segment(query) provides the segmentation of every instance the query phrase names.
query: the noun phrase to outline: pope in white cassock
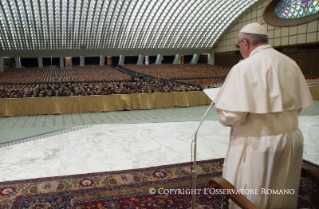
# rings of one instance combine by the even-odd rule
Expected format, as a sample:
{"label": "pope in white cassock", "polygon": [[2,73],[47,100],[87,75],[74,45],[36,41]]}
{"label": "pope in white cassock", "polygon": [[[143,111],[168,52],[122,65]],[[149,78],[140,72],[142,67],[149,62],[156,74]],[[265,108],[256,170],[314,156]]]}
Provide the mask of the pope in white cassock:
{"label": "pope in white cassock", "polygon": [[[311,106],[313,102],[308,86],[302,73],[295,61],[272,48],[268,43],[268,37],[266,29],[258,23],[252,23],[243,27],[238,36],[237,43],[244,60],[232,68],[218,96],[215,101],[220,123],[231,128],[231,133],[228,151],[224,162],[223,177],[239,189],[258,189],[258,193],[245,195],[248,199],[261,208],[285,208],[289,209],[297,208],[297,200],[303,153],[303,137],[298,125],[298,115],[304,107]],[[267,189],[282,191],[286,189],[294,190],[295,194],[266,194]],[[237,207],[231,202],[230,209]]]}

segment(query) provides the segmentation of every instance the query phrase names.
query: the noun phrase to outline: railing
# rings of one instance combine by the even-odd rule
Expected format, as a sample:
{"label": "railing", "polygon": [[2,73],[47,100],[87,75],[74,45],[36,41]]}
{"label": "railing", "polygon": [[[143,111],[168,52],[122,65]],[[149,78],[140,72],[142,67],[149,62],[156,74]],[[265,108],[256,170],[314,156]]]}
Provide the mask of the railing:
{"label": "railing", "polygon": [[116,69],[129,75],[137,77],[144,76],[142,77],[147,78],[156,79],[154,78],[156,77],[145,74],[134,71],[127,68],[122,67],[124,66],[118,65],[116,66],[118,67],[113,67]]}
{"label": "railing", "polygon": [[[153,76],[142,73],[137,72],[123,67],[124,66],[119,65],[118,64],[116,69],[120,70],[120,71],[128,74],[132,76],[138,77],[143,76],[144,78],[148,78],[155,79],[155,77]],[[185,79],[180,79],[176,80],[172,79],[168,79],[160,78],[160,81],[167,82],[178,83],[176,84],[183,85],[189,85],[189,83],[178,81],[179,80],[183,80]],[[197,87],[201,87],[201,85],[193,84],[191,84]]]}

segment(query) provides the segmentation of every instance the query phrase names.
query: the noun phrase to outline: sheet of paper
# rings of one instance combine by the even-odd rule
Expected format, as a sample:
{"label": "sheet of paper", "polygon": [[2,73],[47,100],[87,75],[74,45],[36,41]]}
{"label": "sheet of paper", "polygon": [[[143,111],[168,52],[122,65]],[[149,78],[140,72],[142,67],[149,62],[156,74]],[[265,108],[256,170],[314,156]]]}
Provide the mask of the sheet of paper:
{"label": "sheet of paper", "polygon": [[215,101],[215,100],[218,95],[221,88],[209,88],[211,89],[207,89],[203,90],[208,97],[213,101]]}

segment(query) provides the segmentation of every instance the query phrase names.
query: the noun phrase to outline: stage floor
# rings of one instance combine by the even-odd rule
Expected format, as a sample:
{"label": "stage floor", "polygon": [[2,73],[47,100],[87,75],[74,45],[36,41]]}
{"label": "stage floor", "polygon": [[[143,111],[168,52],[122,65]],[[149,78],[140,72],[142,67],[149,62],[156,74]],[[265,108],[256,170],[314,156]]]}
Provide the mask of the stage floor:
{"label": "stage floor", "polygon": [[[56,176],[89,173],[93,172],[122,170],[155,166],[186,162],[191,162],[191,142],[194,137],[194,133],[199,123],[198,121],[189,121],[187,122],[149,123],[135,124],[107,124],[82,127],[60,131],[38,137],[33,137],[15,144],[0,148],[1,155],[0,162],[0,181],[4,181],[42,177]],[[208,120],[203,123],[198,135],[198,139],[197,160],[202,160],[220,158],[224,158],[228,145],[229,128],[224,127],[214,120]],[[305,140],[304,147],[304,159],[314,163],[319,164],[319,143],[318,139],[319,133],[319,116],[300,116],[300,127],[304,135]]]}
{"label": "stage floor", "polygon": [[[95,113],[54,115],[31,116],[0,118],[0,151],[1,155],[0,162],[0,181],[87,173],[105,171],[112,171],[171,164],[191,161],[191,142],[194,137],[194,133],[208,106],[197,106],[186,108],[176,108]],[[198,140],[197,160],[224,158],[227,150],[229,137],[229,128],[223,126],[218,123],[216,111],[213,107],[207,118],[199,131]],[[319,101],[315,101],[315,106],[303,110],[299,118],[301,129],[305,138],[304,147],[304,159],[319,165]]]}
{"label": "stage floor", "polygon": [[[200,121],[209,106],[205,105],[203,106],[196,106],[185,108],[173,108],[159,109],[143,110],[121,111],[108,112],[88,113],[78,113],[55,115],[22,116],[8,117],[0,117],[0,147],[6,143],[21,139],[52,132],[53,131],[78,127],[82,126],[104,124],[129,124],[152,123],[179,122],[194,121]],[[314,100],[314,106],[310,107],[304,108],[300,115],[301,116],[312,116],[319,115],[319,100]],[[213,107],[205,120],[217,120],[218,118],[215,107]]]}

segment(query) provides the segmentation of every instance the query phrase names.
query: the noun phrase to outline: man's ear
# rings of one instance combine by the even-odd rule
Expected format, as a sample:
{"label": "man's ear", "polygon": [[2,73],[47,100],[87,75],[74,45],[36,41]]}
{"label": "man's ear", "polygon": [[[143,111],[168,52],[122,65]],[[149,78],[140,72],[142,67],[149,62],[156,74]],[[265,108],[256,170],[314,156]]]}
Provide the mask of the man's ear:
{"label": "man's ear", "polygon": [[249,43],[245,38],[244,43],[246,48],[249,49],[250,47]]}

